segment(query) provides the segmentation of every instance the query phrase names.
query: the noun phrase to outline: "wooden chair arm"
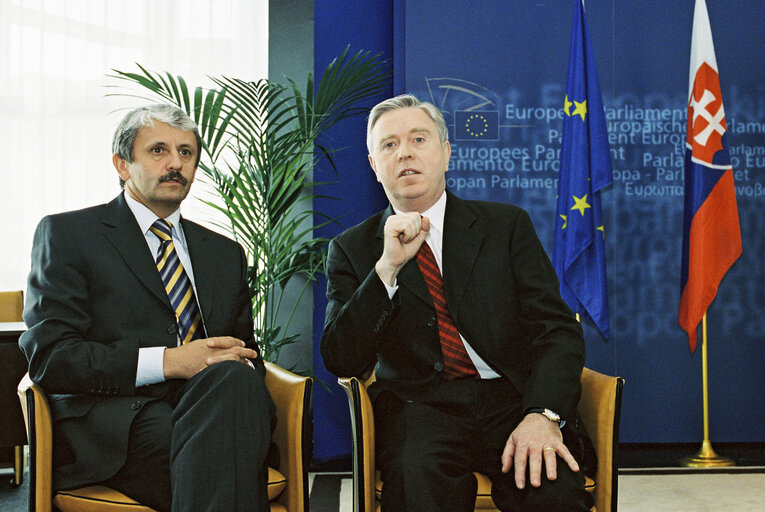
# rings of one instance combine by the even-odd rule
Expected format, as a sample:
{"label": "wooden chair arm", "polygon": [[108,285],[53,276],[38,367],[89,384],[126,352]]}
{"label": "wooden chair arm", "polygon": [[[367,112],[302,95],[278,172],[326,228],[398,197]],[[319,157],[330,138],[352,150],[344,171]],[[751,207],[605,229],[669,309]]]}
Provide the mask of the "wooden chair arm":
{"label": "wooden chair arm", "polygon": [[351,414],[352,434],[354,438],[353,462],[354,484],[354,510],[361,512],[376,512],[375,492],[376,483],[374,415],[371,400],[367,392],[367,386],[375,379],[372,377],[367,379],[363,382],[355,377],[337,379],[345,391],[348,399]]}
{"label": "wooden chair arm", "polygon": [[27,373],[20,382],[17,388],[17,392],[20,400],[29,441],[29,467],[30,505],[30,509],[39,512],[50,512],[52,508],[52,418],[46,394],[38,385],[33,382]]}

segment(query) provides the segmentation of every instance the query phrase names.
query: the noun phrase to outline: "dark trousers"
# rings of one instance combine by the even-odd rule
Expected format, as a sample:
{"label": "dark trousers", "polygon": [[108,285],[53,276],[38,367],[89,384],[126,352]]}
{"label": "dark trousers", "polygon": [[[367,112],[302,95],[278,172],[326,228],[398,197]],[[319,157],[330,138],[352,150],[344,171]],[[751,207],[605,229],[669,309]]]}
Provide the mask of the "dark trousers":
{"label": "dark trousers", "polygon": [[501,473],[501,457],[507,438],[521,420],[521,396],[506,379],[485,380],[464,379],[440,383],[421,401],[402,401],[390,392],[384,392],[375,399],[377,462],[384,483],[381,503],[383,512],[437,510],[441,512],[465,512],[474,510],[477,486],[473,471],[486,474],[492,480],[492,498],[499,509],[505,511],[588,511],[594,499],[584,488],[584,475],[571,471],[562,459],[558,458],[557,479],[553,481],[546,480],[543,469],[542,484],[538,489],[528,484],[521,491],[515,486],[513,469],[508,474]]}
{"label": "dark trousers", "polygon": [[262,373],[242,363],[224,362],[207,368],[186,382],[163,400],[150,402],[144,405],[131,426],[127,460],[119,472],[105,483],[144,504],[162,512],[235,511],[268,511],[266,458],[269,450],[272,420],[275,414],[275,408],[266,388]]}

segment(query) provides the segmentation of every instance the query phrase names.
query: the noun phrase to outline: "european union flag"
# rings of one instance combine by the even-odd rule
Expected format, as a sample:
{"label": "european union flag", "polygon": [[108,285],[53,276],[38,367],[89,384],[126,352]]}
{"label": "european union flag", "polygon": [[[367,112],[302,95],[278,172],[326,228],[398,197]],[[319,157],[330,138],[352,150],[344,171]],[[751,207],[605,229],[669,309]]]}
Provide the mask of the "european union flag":
{"label": "european union flag", "polygon": [[474,140],[499,140],[499,135],[498,125],[499,121],[499,115],[498,111],[455,111],[455,140],[461,141]]}
{"label": "european union flag", "polygon": [[608,338],[610,329],[608,314],[607,286],[605,252],[605,232],[602,217],[600,191],[612,182],[611,158],[607,135],[605,118],[589,32],[581,0],[575,0],[574,15],[568,73],[564,101],[564,114],[554,242],[553,263],[559,277],[562,297],[574,311],[594,322],[604,337]]}

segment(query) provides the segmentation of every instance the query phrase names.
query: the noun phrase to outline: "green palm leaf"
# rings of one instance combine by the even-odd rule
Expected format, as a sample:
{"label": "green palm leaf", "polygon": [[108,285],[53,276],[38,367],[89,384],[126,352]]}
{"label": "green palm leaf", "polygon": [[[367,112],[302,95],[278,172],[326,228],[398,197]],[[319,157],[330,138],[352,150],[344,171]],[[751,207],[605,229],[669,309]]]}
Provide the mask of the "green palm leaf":
{"label": "green palm leaf", "polygon": [[[292,279],[303,278],[300,296],[325,265],[327,238],[314,237],[314,229],[335,222],[310,207],[318,196],[313,190],[322,186],[310,180],[317,162],[326,161],[336,171],[332,154],[335,150],[318,138],[340,120],[367,111],[359,102],[384,91],[389,86],[390,70],[380,57],[364,51],[352,53],[347,48],[322,71],[318,85],[309,73],[304,91],[291,79],[286,87],[264,80],[249,81],[232,77],[210,77],[214,88],[195,87],[192,94],[184,78],[168,73],[154,73],[137,64],[139,72],[113,70],[111,77],[149,92],[154,101],[171,103],[180,107],[198,124],[203,143],[200,169],[217,191],[220,202],[203,201],[226,216],[231,231],[246,250],[249,262],[248,281],[252,297],[255,331],[264,359],[276,360],[282,347],[296,341],[295,335],[286,335],[300,297],[285,305],[284,291]],[[277,324],[282,310],[288,316],[285,324]],[[314,225],[314,218],[323,218],[324,222]]]}

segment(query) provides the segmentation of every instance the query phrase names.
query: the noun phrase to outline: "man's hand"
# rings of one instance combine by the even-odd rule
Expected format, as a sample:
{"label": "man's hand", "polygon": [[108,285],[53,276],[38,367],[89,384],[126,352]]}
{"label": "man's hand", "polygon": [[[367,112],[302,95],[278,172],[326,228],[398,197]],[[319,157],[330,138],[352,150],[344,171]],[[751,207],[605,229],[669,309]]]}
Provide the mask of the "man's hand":
{"label": "man's hand", "polygon": [[557,476],[556,455],[561,457],[575,473],[579,471],[579,466],[563,442],[559,426],[540,413],[532,413],[527,415],[510,435],[502,455],[502,472],[508,473],[514,464],[515,483],[519,489],[525,488],[526,470],[528,465],[530,483],[534,487],[539,487],[541,483],[541,477],[542,463],[544,463],[548,480],[555,480]]}
{"label": "man's hand", "polygon": [[245,347],[245,342],[232,337],[213,337],[215,338],[198,339],[181,346],[165,350],[163,361],[165,379],[178,378],[189,379],[197,373],[207,367],[223,361],[234,361],[247,363],[247,359],[255,359],[259,356],[256,351]]}
{"label": "man's hand", "polygon": [[375,265],[375,269],[379,277],[390,286],[392,286],[400,270],[410,259],[416,255],[430,228],[430,222],[428,218],[421,216],[417,211],[401,214],[391,215],[387,220],[384,227],[384,247],[382,255]]}

